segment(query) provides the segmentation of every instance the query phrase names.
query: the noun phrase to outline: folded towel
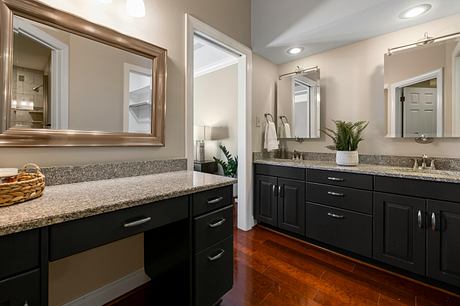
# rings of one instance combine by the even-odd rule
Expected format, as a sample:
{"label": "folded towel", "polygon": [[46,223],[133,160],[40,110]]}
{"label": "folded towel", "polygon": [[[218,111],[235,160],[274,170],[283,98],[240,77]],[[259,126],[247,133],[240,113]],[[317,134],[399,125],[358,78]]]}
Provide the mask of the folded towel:
{"label": "folded towel", "polygon": [[271,151],[279,148],[279,142],[277,138],[276,127],[274,123],[273,122],[269,122],[265,127],[264,150],[265,148],[267,151]]}
{"label": "folded towel", "polygon": [[291,135],[291,131],[289,123],[285,123],[283,124],[284,128],[284,136],[285,138],[289,138],[293,137]]}

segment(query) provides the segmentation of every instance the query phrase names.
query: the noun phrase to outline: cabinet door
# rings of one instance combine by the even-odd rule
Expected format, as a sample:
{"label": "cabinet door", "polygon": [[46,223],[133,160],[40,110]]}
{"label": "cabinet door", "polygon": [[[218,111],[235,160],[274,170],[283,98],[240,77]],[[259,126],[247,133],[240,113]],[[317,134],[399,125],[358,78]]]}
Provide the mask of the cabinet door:
{"label": "cabinet door", "polygon": [[255,215],[257,220],[261,222],[276,226],[277,224],[277,178],[269,176],[257,175],[255,182],[256,183],[255,190]]}
{"label": "cabinet door", "polygon": [[373,215],[374,221],[373,257],[378,260],[421,275],[425,275],[425,200],[416,198],[380,193],[375,193],[374,198]]}
{"label": "cabinet door", "polygon": [[429,221],[427,231],[427,275],[433,278],[460,287],[460,204],[456,203],[436,201],[428,201],[427,210]]}
{"label": "cabinet door", "polygon": [[0,306],[36,306],[40,305],[40,271],[37,269],[32,271],[0,281]]}
{"label": "cabinet door", "polygon": [[298,234],[305,235],[305,208],[306,204],[305,197],[305,182],[293,180],[283,179],[279,178],[278,181],[279,190],[278,195],[278,227],[285,230]]}

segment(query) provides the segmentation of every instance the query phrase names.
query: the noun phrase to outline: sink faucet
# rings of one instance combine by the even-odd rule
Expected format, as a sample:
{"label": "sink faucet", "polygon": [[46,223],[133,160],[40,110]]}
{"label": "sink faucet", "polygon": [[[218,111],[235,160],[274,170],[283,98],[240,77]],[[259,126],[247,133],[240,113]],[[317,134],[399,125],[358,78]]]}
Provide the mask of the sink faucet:
{"label": "sink faucet", "polygon": [[431,170],[435,170],[435,161],[432,157],[430,164],[430,166],[427,166],[428,158],[429,157],[425,154],[423,154],[421,161],[421,166],[418,165],[418,160],[416,157],[414,160],[414,164],[413,169],[416,170],[423,170],[427,169]]}

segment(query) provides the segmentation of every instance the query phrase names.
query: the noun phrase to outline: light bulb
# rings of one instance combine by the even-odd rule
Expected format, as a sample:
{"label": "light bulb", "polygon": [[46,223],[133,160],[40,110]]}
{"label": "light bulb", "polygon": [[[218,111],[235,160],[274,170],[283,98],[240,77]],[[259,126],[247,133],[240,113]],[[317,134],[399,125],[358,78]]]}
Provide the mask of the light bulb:
{"label": "light bulb", "polygon": [[145,15],[145,5],[143,0],[127,0],[126,4],[127,14],[133,17],[144,17]]}
{"label": "light bulb", "polygon": [[408,9],[402,12],[399,16],[402,19],[408,19],[416,17],[421,15],[425,13],[429,10],[430,10],[432,6],[429,4],[423,4]]}
{"label": "light bulb", "polygon": [[303,49],[302,47],[291,47],[293,48],[289,48],[287,51],[287,53],[291,55],[295,55],[300,53],[304,50]]}

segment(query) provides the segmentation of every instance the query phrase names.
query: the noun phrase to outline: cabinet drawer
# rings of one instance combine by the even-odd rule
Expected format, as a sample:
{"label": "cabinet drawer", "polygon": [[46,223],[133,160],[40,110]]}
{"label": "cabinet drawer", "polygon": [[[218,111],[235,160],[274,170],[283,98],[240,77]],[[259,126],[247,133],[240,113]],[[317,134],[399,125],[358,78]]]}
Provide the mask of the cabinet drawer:
{"label": "cabinet drawer", "polygon": [[375,191],[412,196],[423,198],[456,202],[460,202],[458,195],[460,189],[459,184],[453,183],[447,183],[431,181],[412,179],[397,178],[393,177],[375,176]]}
{"label": "cabinet drawer", "polygon": [[308,169],[307,172],[307,181],[311,182],[334,185],[337,186],[350,187],[360,189],[373,190],[373,177],[370,175],[351,173],[336,171],[328,171],[324,170]]}
{"label": "cabinet drawer", "polygon": [[162,201],[99,215],[55,225],[50,226],[50,260],[52,261],[118,240],[168,224],[184,219],[188,217],[188,197],[182,197]]}
{"label": "cabinet drawer", "polygon": [[32,271],[0,281],[0,306],[22,306],[26,305],[31,306],[40,306],[40,273],[38,269]]}
{"label": "cabinet drawer", "polygon": [[283,178],[299,180],[305,181],[306,174],[306,170],[304,168],[300,168],[281,166],[276,166],[261,164],[255,164],[255,173],[263,175],[274,176]]}
{"label": "cabinet drawer", "polygon": [[39,263],[39,250],[40,246],[39,237],[39,229],[18,233],[0,237],[0,261],[0,279],[1,279],[38,267]]}
{"label": "cabinet drawer", "polygon": [[233,205],[229,206],[196,218],[194,220],[194,226],[195,252],[197,253],[206,248],[232,235],[233,227]]}
{"label": "cabinet drawer", "polygon": [[195,216],[206,213],[219,208],[232,204],[233,186],[227,186],[225,187],[219,188],[193,194],[193,215]]}
{"label": "cabinet drawer", "polygon": [[232,288],[233,284],[233,236],[231,236],[217,244],[216,244],[196,255],[194,261],[194,305],[199,306],[208,306],[213,305],[227,292]]}
{"label": "cabinet drawer", "polygon": [[308,237],[343,249],[352,252],[368,257],[372,257],[372,217],[370,216],[350,211],[312,203],[307,203],[307,213],[306,232]]}
{"label": "cabinet drawer", "polygon": [[331,206],[355,211],[367,214],[372,214],[372,192],[370,191],[361,190],[344,187],[333,186],[314,183],[307,183],[307,201]]}

